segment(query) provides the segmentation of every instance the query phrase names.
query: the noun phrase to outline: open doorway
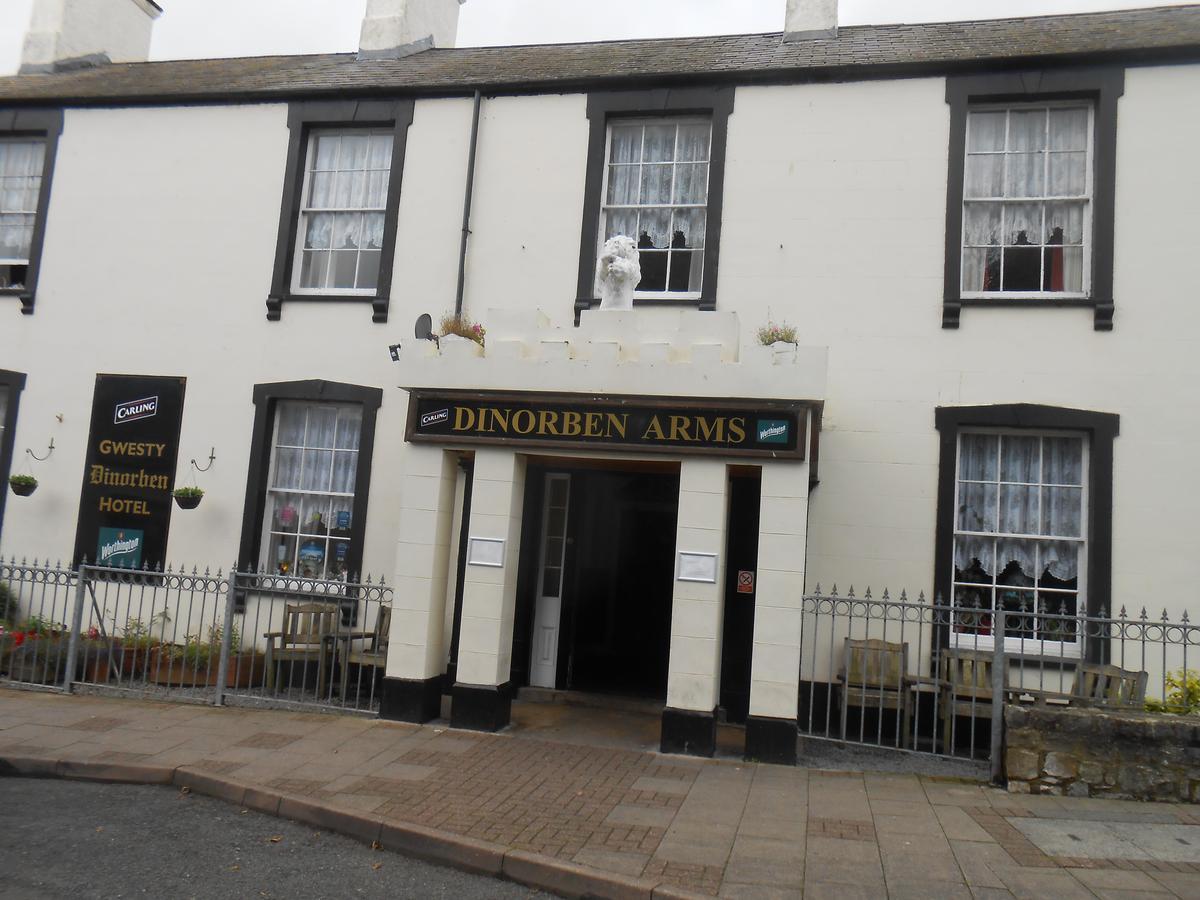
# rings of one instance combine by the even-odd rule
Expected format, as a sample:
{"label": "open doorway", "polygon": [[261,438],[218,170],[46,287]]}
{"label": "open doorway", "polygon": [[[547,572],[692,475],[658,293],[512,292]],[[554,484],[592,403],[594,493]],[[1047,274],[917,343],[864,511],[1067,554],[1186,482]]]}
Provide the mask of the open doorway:
{"label": "open doorway", "polygon": [[665,699],[669,657],[671,611],[674,577],[674,550],[679,488],[678,467],[656,464],[631,466],[531,466],[527,475],[526,522],[522,540],[521,607],[527,612],[517,624],[517,633],[530,636],[525,648],[514,647],[514,660],[528,658],[526,681],[533,686]]}

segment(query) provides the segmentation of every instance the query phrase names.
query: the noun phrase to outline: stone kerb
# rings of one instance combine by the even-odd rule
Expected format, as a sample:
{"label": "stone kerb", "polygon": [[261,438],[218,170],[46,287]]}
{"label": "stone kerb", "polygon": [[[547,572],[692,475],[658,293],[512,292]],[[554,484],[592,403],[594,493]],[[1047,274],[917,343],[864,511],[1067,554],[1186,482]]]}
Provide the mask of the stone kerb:
{"label": "stone kerb", "polygon": [[401,348],[397,374],[402,388],[495,389],[649,395],[824,400],[828,350],[823,347],[743,347],[737,314],[686,310],[614,312],[585,311],[578,328],[555,327],[544,313],[494,309],[482,320],[488,332],[484,348],[466,339],[443,338],[440,347],[434,341],[409,341]]}
{"label": "stone kerb", "polygon": [[1005,769],[1009,792],[1123,799],[1200,802],[1200,717],[1157,714],[1128,710],[1025,708],[1011,705],[1006,708],[1006,740]]}

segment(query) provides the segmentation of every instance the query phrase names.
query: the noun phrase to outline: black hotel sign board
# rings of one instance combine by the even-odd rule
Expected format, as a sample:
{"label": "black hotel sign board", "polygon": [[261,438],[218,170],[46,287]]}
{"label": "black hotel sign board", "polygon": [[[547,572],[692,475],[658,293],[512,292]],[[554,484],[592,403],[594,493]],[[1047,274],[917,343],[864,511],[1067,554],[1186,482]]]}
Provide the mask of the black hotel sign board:
{"label": "black hotel sign board", "polygon": [[186,378],[97,374],[75,546],[75,560],[119,568],[141,568],[164,564],[170,520]]}
{"label": "black hotel sign board", "polygon": [[415,389],[411,391],[406,441],[448,444],[492,444],[555,448],[605,449],[671,453],[805,459],[808,404],[796,401],[640,397],[570,394],[465,392]]}

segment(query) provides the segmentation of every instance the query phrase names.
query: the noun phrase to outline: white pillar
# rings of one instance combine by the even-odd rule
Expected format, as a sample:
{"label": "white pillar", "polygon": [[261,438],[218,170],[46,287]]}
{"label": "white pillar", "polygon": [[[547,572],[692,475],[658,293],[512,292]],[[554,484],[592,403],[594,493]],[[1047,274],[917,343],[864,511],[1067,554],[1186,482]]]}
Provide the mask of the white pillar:
{"label": "white pillar", "polygon": [[[718,704],[723,620],[726,535],[728,516],[728,475],[724,461],[686,460],[681,464],[676,543],[676,578],[673,591],[667,705],[663,721],[662,750],[712,755],[709,737],[715,742],[715,709]],[[711,554],[715,557],[714,582],[680,580],[680,568],[692,554]]]}
{"label": "white pillar", "polygon": [[386,675],[390,677],[424,679],[440,675],[445,667],[442,651],[451,525],[452,521],[456,466],[453,456],[438,447],[409,444],[404,449],[405,470],[401,483],[399,531],[392,617]]}
{"label": "white pillar", "polygon": [[[454,688],[453,722],[458,726],[493,729],[508,723],[508,683],[510,675],[524,489],[524,460],[510,450],[488,449],[475,452],[471,509],[468,533],[468,559],[463,582],[463,606],[459,640],[457,682]],[[472,562],[472,540],[501,541],[502,563],[498,566]],[[491,543],[490,547],[494,552],[498,545]]]}
{"label": "white pillar", "polygon": [[747,757],[766,761],[794,763],[800,663],[802,606],[806,547],[809,465],[779,462],[765,464],[762,471],[758,561],[756,585],[751,674],[750,718],[747,724]]}

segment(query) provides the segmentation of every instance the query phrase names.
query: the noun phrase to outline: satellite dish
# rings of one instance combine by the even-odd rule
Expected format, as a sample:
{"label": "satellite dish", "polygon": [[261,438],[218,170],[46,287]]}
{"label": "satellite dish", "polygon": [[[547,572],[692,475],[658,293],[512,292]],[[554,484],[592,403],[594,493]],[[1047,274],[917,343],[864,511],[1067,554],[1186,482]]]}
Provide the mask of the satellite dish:
{"label": "satellite dish", "polygon": [[435,339],[432,330],[432,317],[427,313],[419,316],[416,321],[414,331],[416,339],[421,340],[426,340]]}

